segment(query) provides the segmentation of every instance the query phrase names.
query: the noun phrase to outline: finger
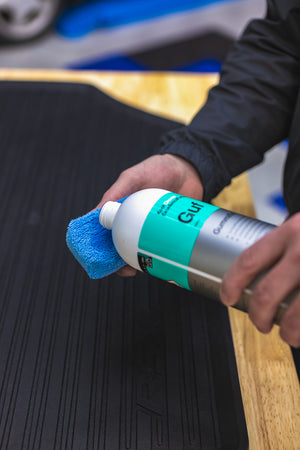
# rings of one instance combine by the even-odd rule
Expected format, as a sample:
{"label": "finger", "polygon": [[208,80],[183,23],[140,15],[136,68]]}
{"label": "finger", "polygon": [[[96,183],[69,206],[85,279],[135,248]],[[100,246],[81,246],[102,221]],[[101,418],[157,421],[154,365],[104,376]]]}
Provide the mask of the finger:
{"label": "finger", "polygon": [[136,275],[137,270],[132,267],[128,265],[125,266],[121,268],[116,272],[119,276],[124,277],[132,277]]}
{"label": "finger", "polygon": [[235,260],[223,278],[220,291],[221,300],[227,305],[232,305],[236,303],[240,297],[244,289],[256,278],[258,274],[275,264],[283,253],[285,249],[286,233],[282,232],[280,233],[278,228],[271,231],[258,241],[241,253]]}
{"label": "finger", "polygon": [[255,325],[261,332],[268,333],[272,328],[278,307],[299,285],[299,266],[294,264],[293,259],[287,254],[266,274],[265,274],[255,287],[249,304],[249,317]]}
{"label": "finger", "polygon": [[137,191],[137,183],[132,182],[130,175],[127,177],[121,174],[117,180],[104,194],[102,198],[96,208],[100,208],[108,201],[116,201],[129,195]]}
{"label": "finger", "polygon": [[300,345],[300,294],[299,292],[284,314],[280,324],[280,335],[282,339],[290,345],[299,349]]}
{"label": "finger", "polygon": [[158,157],[156,155],[145,160],[125,170],[120,174],[118,178],[113,184],[105,193],[96,208],[101,208],[105,202],[110,201],[116,201],[142,189],[148,187],[160,187],[155,184],[155,177],[157,177],[157,168],[155,164],[153,166],[153,160]]}
{"label": "finger", "polygon": [[106,191],[96,208],[101,208],[106,201],[120,199],[142,189],[153,187],[166,189],[190,197],[202,199],[203,193],[203,188],[200,176],[198,172],[193,165],[183,158],[170,154],[156,155],[150,157],[138,164],[122,172],[117,181]]}

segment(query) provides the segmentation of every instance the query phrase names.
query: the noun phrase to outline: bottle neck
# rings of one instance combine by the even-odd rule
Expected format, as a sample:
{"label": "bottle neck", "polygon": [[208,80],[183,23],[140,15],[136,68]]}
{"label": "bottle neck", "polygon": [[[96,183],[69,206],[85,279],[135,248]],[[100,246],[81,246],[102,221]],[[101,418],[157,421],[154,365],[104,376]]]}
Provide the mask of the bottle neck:
{"label": "bottle neck", "polygon": [[102,207],[100,211],[99,217],[99,221],[101,225],[105,228],[110,230],[112,229],[114,220],[117,213],[121,205],[120,203],[111,201],[107,201]]}

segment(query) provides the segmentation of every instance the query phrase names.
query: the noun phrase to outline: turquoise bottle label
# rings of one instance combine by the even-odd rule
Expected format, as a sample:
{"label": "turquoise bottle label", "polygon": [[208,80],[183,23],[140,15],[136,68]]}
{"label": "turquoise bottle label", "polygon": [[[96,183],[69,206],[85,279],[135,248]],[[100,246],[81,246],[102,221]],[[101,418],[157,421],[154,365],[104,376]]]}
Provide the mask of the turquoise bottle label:
{"label": "turquoise bottle label", "polygon": [[[208,204],[172,193],[167,193],[160,198],[152,208],[143,225],[138,244],[139,249],[138,258],[141,269],[156,277],[173,282],[189,290],[190,288],[188,281],[188,270],[184,267],[188,267],[190,262],[192,251],[200,231],[206,220],[219,208],[213,205]],[[169,263],[173,261],[175,265]]]}

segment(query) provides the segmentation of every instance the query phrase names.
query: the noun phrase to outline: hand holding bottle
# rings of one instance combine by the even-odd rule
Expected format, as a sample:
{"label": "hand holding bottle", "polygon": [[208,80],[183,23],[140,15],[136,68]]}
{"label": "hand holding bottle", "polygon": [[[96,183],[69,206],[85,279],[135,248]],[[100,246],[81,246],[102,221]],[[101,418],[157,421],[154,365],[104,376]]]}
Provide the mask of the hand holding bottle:
{"label": "hand holding bottle", "polygon": [[140,190],[152,187],[166,189],[195,199],[202,200],[203,194],[203,188],[199,173],[190,162],[178,156],[167,154],[162,155],[155,155],[148,158],[138,164],[131,167],[122,172],[116,181],[104,194],[97,207],[100,208],[107,201],[115,201]]}
{"label": "hand holding bottle", "polygon": [[[249,305],[249,315],[255,326],[261,331],[266,333],[270,331],[273,325],[274,316],[279,304],[283,301],[290,292],[300,287],[299,267],[300,263],[300,214],[297,214],[269,233],[240,254],[234,262],[224,277],[220,293],[221,299],[226,305],[232,305],[237,302],[242,292],[258,275],[267,270],[268,274],[264,275],[256,286]],[[109,200],[117,200],[140,190],[153,187],[165,189],[196,199],[202,200],[203,194],[203,188],[199,174],[192,164],[180,157],[167,154],[153,156],[134,166],[122,172],[118,179],[104,194],[98,206],[100,207]],[[280,334],[283,340],[295,347],[300,347],[300,297],[298,293],[284,315],[280,325]],[[118,273],[122,276],[135,276],[136,270],[129,266],[125,266]]]}
{"label": "hand holding bottle", "polygon": [[[104,194],[96,208],[101,208],[105,202],[118,200],[142,189],[155,187],[169,190],[175,192],[197,199],[202,200],[203,194],[203,186],[198,172],[193,165],[181,157],[169,154],[155,155],[148,158],[138,164],[131,167],[122,172],[116,181]],[[125,266],[117,272],[121,276],[134,276],[137,271],[129,266]]]}
{"label": "hand holding bottle", "polygon": [[223,278],[221,293],[221,300],[227,305],[232,305],[236,303],[243,289],[251,283],[259,274],[269,268],[269,270],[255,287],[249,306],[249,317],[257,328],[263,333],[267,333],[273,328],[273,320],[277,307],[289,294],[298,289],[292,302],[284,314],[280,324],[280,335],[284,341],[295,347],[300,347],[300,295],[299,291],[300,285],[300,213],[293,216],[281,225],[273,230],[239,255]]}

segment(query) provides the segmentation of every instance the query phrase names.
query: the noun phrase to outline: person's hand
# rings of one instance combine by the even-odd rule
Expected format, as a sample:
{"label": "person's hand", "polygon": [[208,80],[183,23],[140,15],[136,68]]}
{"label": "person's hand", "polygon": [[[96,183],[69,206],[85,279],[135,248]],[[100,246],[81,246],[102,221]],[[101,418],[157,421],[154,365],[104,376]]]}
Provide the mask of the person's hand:
{"label": "person's hand", "polygon": [[[268,333],[272,329],[274,317],[279,304],[292,292],[300,288],[300,212],[266,235],[238,256],[224,277],[220,292],[221,300],[227,305],[232,305],[237,302],[243,290],[263,271],[269,269],[256,285],[250,300],[249,309],[249,317],[257,328],[264,333]],[[284,314],[280,324],[280,337],[291,346],[300,347],[300,290]]]}
{"label": "person's hand", "polygon": [[[148,158],[136,165],[129,168],[122,172],[116,181],[104,194],[96,208],[101,208],[105,202],[118,200],[140,190],[148,188],[160,188],[172,191],[198,200],[202,200],[203,194],[203,186],[198,172],[193,165],[181,157],[169,154],[155,155]],[[118,271],[118,274],[122,276],[133,276],[137,272],[133,268],[126,266]]]}
{"label": "person's hand", "polygon": [[118,200],[140,190],[148,188],[159,188],[168,190],[196,199],[201,200],[203,196],[203,188],[199,174],[193,165],[181,157],[169,154],[155,155],[148,158],[138,164],[131,167],[122,172],[116,181],[104,194],[97,207],[100,208],[105,202]]}

